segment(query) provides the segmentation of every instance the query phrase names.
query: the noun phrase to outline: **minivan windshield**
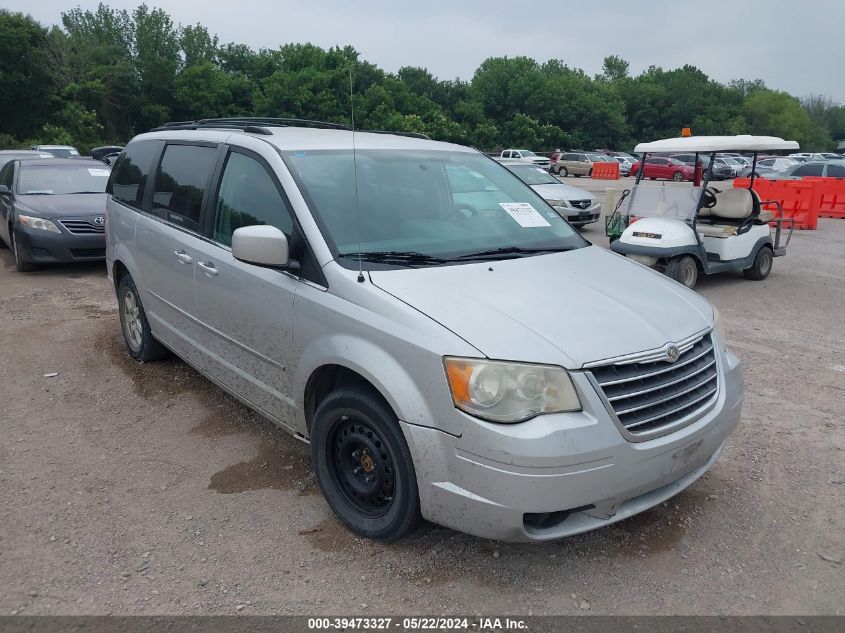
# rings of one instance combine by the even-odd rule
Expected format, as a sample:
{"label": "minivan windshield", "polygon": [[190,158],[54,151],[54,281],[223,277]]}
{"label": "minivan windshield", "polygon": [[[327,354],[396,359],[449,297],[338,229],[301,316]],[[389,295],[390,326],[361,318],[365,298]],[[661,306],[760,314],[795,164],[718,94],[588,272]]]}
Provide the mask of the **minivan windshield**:
{"label": "minivan windshield", "polygon": [[[473,152],[431,150],[380,149],[357,151],[354,165],[351,150],[288,151],[283,157],[307,201],[329,245],[340,264],[350,268],[356,267],[359,249],[365,261],[388,265],[435,265],[452,261],[470,261],[474,258],[507,258],[580,248],[589,244],[538,195],[507,169],[484,155]],[[357,170],[357,209],[355,188]]]}
{"label": "minivan windshield", "polygon": [[17,190],[18,194],[27,195],[42,194],[101,193],[105,192],[110,172],[109,168],[104,165],[100,167],[94,164],[81,163],[77,165],[26,165],[22,161]]}

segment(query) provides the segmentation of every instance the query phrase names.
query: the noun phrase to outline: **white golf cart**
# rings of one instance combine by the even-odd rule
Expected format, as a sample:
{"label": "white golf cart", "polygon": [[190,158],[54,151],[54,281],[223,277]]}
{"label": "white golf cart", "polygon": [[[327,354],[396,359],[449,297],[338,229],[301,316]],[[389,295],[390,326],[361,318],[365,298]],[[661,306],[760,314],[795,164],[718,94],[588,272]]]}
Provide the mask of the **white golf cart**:
{"label": "white golf cart", "polygon": [[[688,287],[694,287],[700,274],[711,274],[729,271],[741,271],[750,280],[764,280],[771,271],[773,258],[784,255],[794,228],[794,220],[784,217],[780,204],[775,201],[761,201],[752,189],[758,151],[796,150],[798,143],[774,137],[740,135],[736,136],[707,136],[674,138],[639,144],[635,149],[644,161],[650,153],[691,153],[696,155],[696,166],[700,154],[710,154],[709,166],[704,170],[698,166],[692,185],[642,183],[642,169],[638,171],[636,183],[632,188],[627,211],[616,210],[605,222],[612,250],[661,271]],[[709,186],[715,155],[724,151],[753,151],[752,177],[749,188],[733,188],[722,191]],[[790,226],[785,242],[781,243],[782,226],[786,222]],[[778,215],[761,208],[763,204],[773,204],[778,210]],[[770,221],[776,225],[770,230]]]}

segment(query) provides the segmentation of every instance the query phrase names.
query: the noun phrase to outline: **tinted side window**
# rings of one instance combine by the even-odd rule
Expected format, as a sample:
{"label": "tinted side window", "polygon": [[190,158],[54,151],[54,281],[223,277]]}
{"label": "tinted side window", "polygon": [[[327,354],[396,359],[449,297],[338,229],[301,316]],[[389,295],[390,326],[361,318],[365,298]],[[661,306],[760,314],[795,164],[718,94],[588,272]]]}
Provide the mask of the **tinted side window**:
{"label": "tinted side window", "polygon": [[795,176],[822,176],[824,166],[820,164],[814,164],[810,165],[806,165],[798,168],[793,174]]}
{"label": "tinted side window", "polygon": [[263,165],[256,160],[243,154],[232,152],[228,157],[221,180],[217,198],[212,238],[231,247],[232,234],[237,228],[254,225],[269,225],[277,227],[291,239],[293,224],[291,214],[272,178]]}
{"label": "tinted side window", "polygon": [[10,160],[0,171],[0,184],[5,185],[12,191],[13,180],[14,174],[14,162]]}
{"label": "tinted side window", "polygon": [[130,206],[138,208],[143,208],[143,197],[147,179],[153,163],[163,143],[162,141],[152,140],[132,142],[125,149],[111,173],[107,190],[113,197]]}
{"label": "tinted side window", "polygon": [[827,172],[827,177],[835,177],[840,178],[845,177],[845,167],[837,165],[828,165]]}
{"label": "tinted side window", "polygon": [[163,218],[192,230],[199,230],[201,207],[207,184],[216,164],[217,149],[213,147],[182,145],[168,145],[165,150],[156,175],[153,197],[153,213]]}

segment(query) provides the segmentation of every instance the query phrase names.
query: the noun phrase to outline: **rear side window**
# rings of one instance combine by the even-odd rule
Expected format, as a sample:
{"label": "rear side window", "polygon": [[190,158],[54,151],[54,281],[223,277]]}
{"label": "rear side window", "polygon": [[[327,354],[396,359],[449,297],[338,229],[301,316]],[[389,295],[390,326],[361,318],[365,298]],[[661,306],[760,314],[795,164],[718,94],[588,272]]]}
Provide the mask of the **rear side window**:
{"label": "rear side window", "polygon": [[9,188],[10,192],[12,190],[14,171],[14,162],[10,160],[0,171],[0,184],[5,185]]}
{"label": "rear side window", "polygon": [[125,148],[124,152],[112,171],[106,191],[115,198],[127,205],[139,209],[143,208],[143,196],[148,176],[154,161],[159,152],[163,142],[154,140],[132,142]]}
{"label": "rear side window", "polygon": [[806,165],[799,168],[792,174],[795,176],[822,176],[824,165],[820,164],[813,164],[809,165]]}
{"label": "rear side window", "polygon": [[201,208],[206,189],[217,160],[217,148],[213,147],[186,145],[168,145],[165,150],[156,175],[152,205],[152,212],[160,217],[194,231],[199,230]]}
{"label": "rear side window", "polygon": [[833,177],[840,178],[845,177],[845,167],[840,166],[836,165],[828,165],[827,172],[827,177]]}
{"label": "rear side window", "polygon": [[269,225],[274,226],[286,234],[289,240],[292,235],[293,221],[286,204],[275,183],[263,165],[255,159],[240,153],[232,152],[228,157],[218,192],[213,231],[213,239],[231,247],[232,233],[238,228],[255,225]]}

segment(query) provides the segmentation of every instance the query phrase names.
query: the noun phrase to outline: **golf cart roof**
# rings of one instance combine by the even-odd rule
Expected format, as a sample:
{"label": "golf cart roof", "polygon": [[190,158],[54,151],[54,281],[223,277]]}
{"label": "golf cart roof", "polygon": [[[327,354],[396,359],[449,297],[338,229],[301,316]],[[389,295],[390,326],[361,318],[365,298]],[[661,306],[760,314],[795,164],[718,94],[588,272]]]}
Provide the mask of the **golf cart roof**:
{"label": "golf cart roof", "polygon": [[696,136],[672,138],[637,144],[634,151],[648,153],[656,153],[669,152],[673,153],[692,152],[718,152],[734,150],[753,151],[794,150],[799,148],[797,141],[787,141],[777,137],[765,136],[737,135],[735,136]]}

